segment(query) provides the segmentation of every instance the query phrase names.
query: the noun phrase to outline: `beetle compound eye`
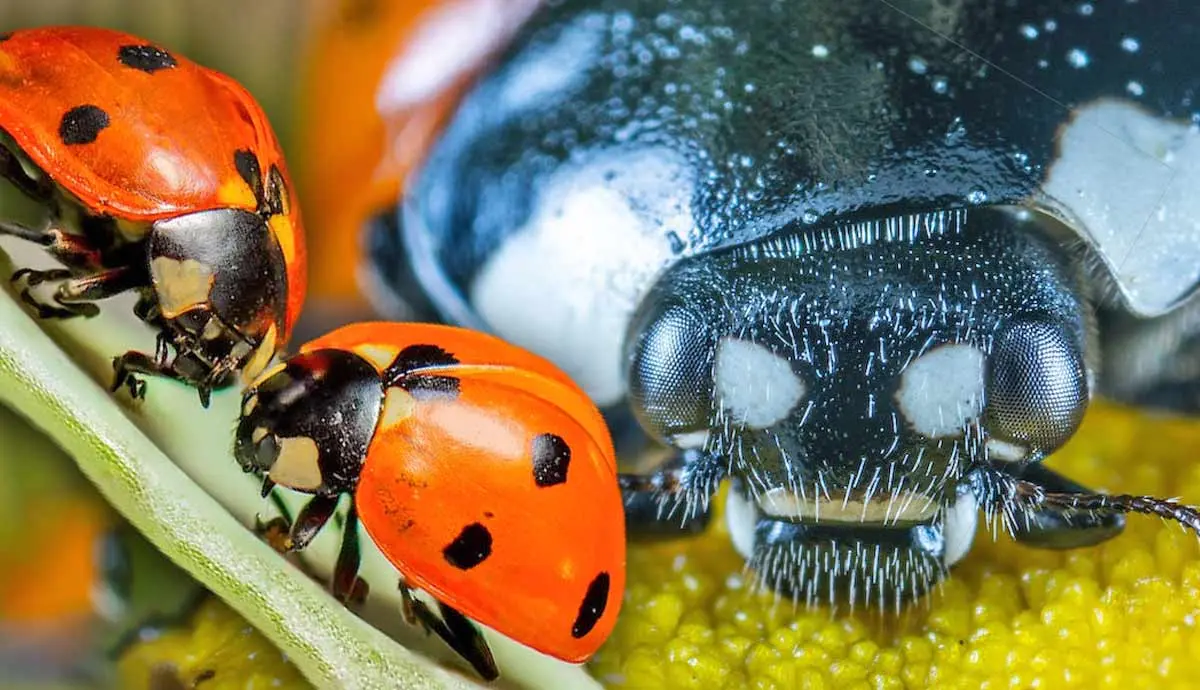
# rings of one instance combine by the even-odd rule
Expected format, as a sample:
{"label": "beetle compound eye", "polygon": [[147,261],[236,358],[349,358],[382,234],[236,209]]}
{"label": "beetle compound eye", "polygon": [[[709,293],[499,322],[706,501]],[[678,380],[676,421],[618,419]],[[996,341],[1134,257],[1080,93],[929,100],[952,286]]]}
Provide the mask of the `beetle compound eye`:
{"label": "beetle compound eye", "polygon": [[1027,320],[1015,323],[998,337],[991,357],[988,375],[988,432],[991,437],[1028,451],[1052,452],[1073,435],[1082,420],[1089,398],[1087,379],[1080,345],[1063,328],[1044,321]]}
{"label": "beetle compound eye", "polygon": [[629,369],[629,391],[636,413],[649,431],[666,440],[707,429],[712,402],[712,376],[713,346],[709,330],[695,313],[681,306],[673,305],[662,310],[657,317],[643,321],[644,326],[635,341]]}

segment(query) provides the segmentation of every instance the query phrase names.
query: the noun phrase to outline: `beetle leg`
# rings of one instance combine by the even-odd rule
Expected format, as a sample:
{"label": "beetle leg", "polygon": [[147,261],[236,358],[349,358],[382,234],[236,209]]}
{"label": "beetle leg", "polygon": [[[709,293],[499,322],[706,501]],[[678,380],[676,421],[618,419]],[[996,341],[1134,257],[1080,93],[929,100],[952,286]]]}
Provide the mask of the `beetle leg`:
{"label": "beetle leg", "polygon": [[4,146],[0,146],[0,176],[6,179],[22,193],[35,201],[42,202],[49,202],[53,197],[53,185],[46,176],[35,178],[28,174],[18,158],[11,150]]}
{"label": "beetle leg", "polygon": [[11,236],[40,245],[53,257],[64,264],[76,267],[93,267],[99,265],[101,253],[86,237],[66,232],[59,228],[53,226],[43,229],[36,229],[20,224],[8,221],[0,221],[0,234]]}
{"label": "beetle leg", "polygon": [[45,301],[32,295],[32,288],[46,282],[59,281],[71,278],[72,273],[64,269],[36,270],[27,267],[14,272],[12,279],[14,284],[23,284],[20,294],[22,302],[34,309],[39,319],[63,319],[79,317],[93,317],[100,311],[96,305],[88,303],[66,303],[58,299],[57,293],[51,301]]}
{"label": "beetle leg", "polygon": [[98,273],[71,279],[61,284],[55,294],[55,300],[60,304],[74,306],[111,297],[143,285],[144,277],[131,267],[123,266]]}
{"label": "beetle leg", "polygon": [[[1061,510],[1054,508],[1039,509],[1035,507],[1023,509],[1015,514],[1013,519],[1008,520],[1010,530],[1014,539],[1028,546],[1050,549],[1072,549],[1091,546],[1115,537],[1124,530],[1125,516],[1114,512],[1102,513],[1081,511],[1071,514],[1064,514]],[[1091,494],[1089,489],[1055,472],[1039,462],[1030,464],[1019,474],[1005,473],[1039,487],[1048,493]],[[994,501],[1001,497],[992,491]]]}
{"label": "beetle leg", "polygon": [[706,528],[711,518],[710,500],[728,470],[716,456],[696,450],[681,450],[650,474],[620,474],[617,479],[624,498],[627,529],[632,537],[657,538],[668,538],[701,532]]}
{"label": "beetle leg", "polygon": [[356,506],[352,502],[346,516],[341,546],[333,574],[332,593],[336,599],[349,606],[360,604],[365,600],[368,589],[366,582],[358,576],[361,560],[361,556],[358,529],[358,519]]}
{"label": "beetle leg", "polygon": [[399,585],[403,603],[403,615],[410,624],[419,623],[427,633],[435,633],[458,654],[470,663],[475,670],[487,681],[492,681],[499,677],[499,672],[490,648],[476,626],[468,619],[455,609],[439,601],[440,618],[432,612],[426,604],[414,597],[403,579]]}
{"label": "beetle leg", "polygon": [[191,383],[188,379],[174,369],[173,364],[161,362],[139,351],[129,351],[113,359],[114,377],[110,390],[115,392],[123,386],[127,387],[134,398],[145,398],[145,382],[134,375],[143,374],[166,377],[184,383]]}
{"label": "beetle leg", "polygon": [[334,514],[339,501],[339,496],[316,495],[305,504],[293,524],[290,536],[291,543],[289,551],[300,551],[307,547]]}

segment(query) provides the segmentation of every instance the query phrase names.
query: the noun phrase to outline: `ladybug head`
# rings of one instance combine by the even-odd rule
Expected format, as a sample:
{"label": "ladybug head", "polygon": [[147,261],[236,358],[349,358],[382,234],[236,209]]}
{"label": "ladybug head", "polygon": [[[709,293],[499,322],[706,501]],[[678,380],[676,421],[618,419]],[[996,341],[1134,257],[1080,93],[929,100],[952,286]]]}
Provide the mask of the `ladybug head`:
{"label": "ladybug head", "polygon": [[[975,210],[930,214],[819,231],[808,228],[745,246],[685,259],[663,275],[634,318],[627,361],[630,396],[642,426],[667,443],[714,457],[740,484],[744,517],[741,539],[753,562],[782,562],[796,540],[810,546],[809,561],[853,563],[852,544],[889,544],[895,567],[933,573],[964,554],[975,526],[975,496],[965,509],[959,487],[981,468],[1020,467],[1044,458],[1074,434],[1089,401],[1089,379],[1084,357],[1088,339],[1080,275],[1058,245],[1006,212]],[[793,562],[788,571],[803,579],[804,568]],[[948,515],[964,524],[948,525]]]}
{"label": "ladybug head", "polygon": [[247,381],[262,371],[286,339],[285,320],[289,287],[283,253],[266,220],[260,214],[238,209],[216,209],[155,221],[148,243],[148,260],[153,287],[161,315],[185,337],[180,359],[226,373],[240,369]]}
{"label": "ladybug head", "polygon": [[299,354],[266,372],[248,388],[244,395],[241,415],[235,436],[234,455],[244,470],[263,476],[271,483],[311,494],[334,495],[353,490],[377,422],[382,398],[382,386],[379,375],[369,363],[351,352],[335,349],[320,349]]}

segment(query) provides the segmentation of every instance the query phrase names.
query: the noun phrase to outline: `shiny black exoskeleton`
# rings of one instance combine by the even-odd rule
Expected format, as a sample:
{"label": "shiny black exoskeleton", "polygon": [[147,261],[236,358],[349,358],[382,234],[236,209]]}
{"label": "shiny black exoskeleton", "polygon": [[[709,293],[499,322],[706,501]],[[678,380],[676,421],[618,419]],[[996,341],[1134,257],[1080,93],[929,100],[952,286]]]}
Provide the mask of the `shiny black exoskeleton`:
{"label": "shiny black exoskeleton", "polygon": [[980,509],[1030,545],[1063,549],[1094,544],[1121,531],[1124,511],[1154,512],[1198,526],[1196,512],[1147,498],[1098,497],[1040,464],[1075,433],[1093,394],[1190,411],[1200,410],[1200,386],[1191,373],[1200,321],[1194,296],[1200,280],[1200,206],[1188,191],[1200,176],[1196,71],[1189,53],[1200,30],[1200,6],[1182,0],[1142,3],[922,1],[565,0],[547,3],[465,97],[395,213],[380,218],[371,236],[371,282],[380,306],[397,316],[406,308],[495,333],[553,359],[603,405],[676,453],[652,475],[624,475],[630,522],[654,531],[702,523],[718,483],[733,480],[728,512],[735,543],[767,583],[811,601],[841,596],[891,605],[923,592],[968,551]]}

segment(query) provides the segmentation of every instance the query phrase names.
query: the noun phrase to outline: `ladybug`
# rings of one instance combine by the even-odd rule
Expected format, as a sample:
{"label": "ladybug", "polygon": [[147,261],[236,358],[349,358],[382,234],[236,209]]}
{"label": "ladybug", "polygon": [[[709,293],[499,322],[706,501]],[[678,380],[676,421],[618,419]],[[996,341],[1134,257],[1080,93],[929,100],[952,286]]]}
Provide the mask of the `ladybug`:
{"label": "ladybug", "polygon": [[1190,50],[1200,32],[1200,5],[1186,0],[1162,0],[1151,13],[1137,3],[920,0],[900,6],[877,1],[566,0],[543,4],[468,89],[405,186],[404,198],[374,219],[368,236],[365,283],[380,314],[432,319],[489,332],[549,359],[574,378],[607,415],[622,457],[630,449],[665,446],[669,457],[653,472],[621,476],[631,532],[672,533],[704,527],[717,486],[730,480],[726,514],[734,543],[765,586],[811,605],[848,601],[898,608],[930,591],[968,553],[981,512],[1030,547],[1066,549],[1098,544],[1122,532],[1126,512],[1150,512],[1200,527],[1195,509],[1148,497],[1105,496],[1060,475],[1043,462],[1075,434],[1093,396],[1184,413],[1200,412],[1200,295],[1200,208],[1192,191],[1200,177],[1200,81]]}
{"label": "ladybug", "polygon": [[[43,319],[97,315],[96,301],[133,290],[139,297],[134,313],[159,331],[155,355],[130,351],[114,359],[113,391],[126,384],[135,397],[144,396],[145,383],[134,374],[160,375],[194,385],[206,407],[213,389],[229,384],[237,371],[252,380],[287,342],[304,300],[305,252],[303,229],[282,152],[263,111],[251,95],[235,81],[139,37],[100,28],[52,27],[16,31],[0,36],[0,175],[49,210],[49,222],[41,229],[0,221],[0,232],[37,243],[66,268],[49,270],[20,269],[12,278],[23,285],[21,296]],[[30,288],[49,281],[57,284],[51,299],[36,298]]]}
{"label": "ladybug", "polygon": [[[264,476],[264,496],[277,486],[312,495],[295,519],[289,534],[290,550],[302,550],[331,518],[342,494],[352,497],[331,588],[344,601],[358,589],[358,522],[401,575],[406,617],[436,633],[489,680],[499,677],[490,649],[468,617],[543,653],[575,664],[587,660],[613,630],[624,590],[625,532],[613,445],[601,414],[580,388],[549,362],[488,335],[441,325],[366,322],[344,326],[302,346],[297,354],[266,371],[245,392],[233,452],[244,470]],[[427,592],[439,602],[440,618],[408,592],[411,586]]]}

